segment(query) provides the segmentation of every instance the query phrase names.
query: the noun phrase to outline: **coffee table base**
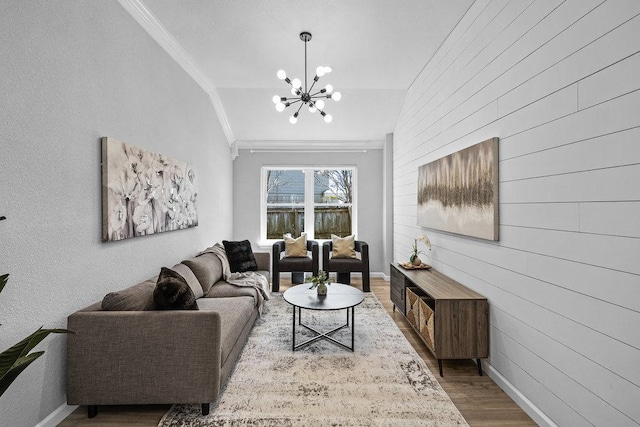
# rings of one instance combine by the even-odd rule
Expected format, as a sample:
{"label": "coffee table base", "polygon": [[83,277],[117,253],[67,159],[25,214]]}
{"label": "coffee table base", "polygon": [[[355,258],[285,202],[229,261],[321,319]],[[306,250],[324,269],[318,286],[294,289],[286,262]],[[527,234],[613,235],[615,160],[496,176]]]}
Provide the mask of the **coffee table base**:
{"label": "coffee table base", "polygon": [[[293,306],[293,321],[292,352],[319,340],[324,339],[329,341],[345,349],[354,351],[354,307],[347,308],[347,323],[324,333],[302,323],[301,318],[301,308]],[[296,345],[296,307],[298,310],[298,324],[316,334],[313,338]],[[329,335],[350,326],[351,328],[351,347],[338,341]]]}

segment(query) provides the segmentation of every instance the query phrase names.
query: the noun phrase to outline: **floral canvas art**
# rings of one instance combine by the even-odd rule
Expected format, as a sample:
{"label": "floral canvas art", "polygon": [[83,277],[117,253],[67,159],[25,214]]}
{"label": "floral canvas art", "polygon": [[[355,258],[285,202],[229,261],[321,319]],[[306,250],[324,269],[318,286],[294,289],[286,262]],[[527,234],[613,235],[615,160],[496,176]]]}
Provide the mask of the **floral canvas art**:
{"label": "floral canvas art", "polygon": [[103,215],[102,234],[103,241],[114,241],[157,233],[198,226],[197,207],[197,176],[193,166],[181,161],[106,137],[102,141],[102,205]]}
{"label": "floral canvas art", "polygon": [[498,138],[492,138],[421,166],[418,171],[418,225],[425,227],[491,240],[499,240],[498,164]]}

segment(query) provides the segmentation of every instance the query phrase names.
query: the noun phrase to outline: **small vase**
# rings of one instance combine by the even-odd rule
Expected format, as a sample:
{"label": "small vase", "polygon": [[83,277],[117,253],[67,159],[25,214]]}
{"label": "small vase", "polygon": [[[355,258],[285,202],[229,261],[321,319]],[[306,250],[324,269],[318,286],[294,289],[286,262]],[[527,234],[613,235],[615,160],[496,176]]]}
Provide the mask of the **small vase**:
{"label": "small vase", "polygon": [[416,266],[416,267],[421,265],[422,263],[421,259],[417,257],[415,257],[412,262],[413,265]]}
{"label": "small vase", "polygon": [[317,295],[320,296],[326,296],[327,292],[327,288],[326,284],[322,283],[318,285],[317,290]]}

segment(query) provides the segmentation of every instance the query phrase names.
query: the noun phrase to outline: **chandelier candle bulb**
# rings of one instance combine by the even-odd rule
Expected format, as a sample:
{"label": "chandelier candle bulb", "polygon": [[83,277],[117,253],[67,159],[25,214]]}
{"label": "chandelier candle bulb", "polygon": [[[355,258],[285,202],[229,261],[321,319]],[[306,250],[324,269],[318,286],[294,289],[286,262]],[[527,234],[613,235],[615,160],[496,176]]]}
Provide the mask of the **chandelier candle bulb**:
{"label": "chandelier candle bulb", "polygon": [[332,99],[334,99],[336,101],[340,101],[341,99],[341,94],[340,92],[336,92],[331,95]]}
{"label": "chandelier candle bulb", "polygon": [[277,72],[277,76],[280,80],[284,80],[286,77],[286,72],[282,69]]}

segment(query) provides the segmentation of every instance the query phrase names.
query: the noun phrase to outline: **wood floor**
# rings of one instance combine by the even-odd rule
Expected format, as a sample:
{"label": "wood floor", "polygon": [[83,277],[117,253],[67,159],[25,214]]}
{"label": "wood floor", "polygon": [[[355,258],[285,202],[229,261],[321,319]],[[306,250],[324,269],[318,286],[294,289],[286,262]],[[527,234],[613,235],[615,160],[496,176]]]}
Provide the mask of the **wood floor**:
{"label": "wood floor", "polygon": [[[418,336],[400,313],[393,311],[389,295],[389,283],[381,279],[372,279],[371,289],[417,352],[423,359],[471,427],[489,427],[511,426],[515,427],[534,426],[538,425],[504,393],[486,374],[482,377],[478,375],[476,364],[469,360],[453,361],[443,361],[444,377],[439,377],[437,362]],[[100,427],[125,426],[156,426],[170,405],[150,405],[146,406],[122,406],[100,407],[98,416],[92,419],[87,418],[86,407],[80,407],[64,420],[59,426],[64,427],[89,426]],[[291,285],[283,280],[281,284],[281,291],[285,290]],[[355,278],[353,285],[360,287],[360,282]]]}

